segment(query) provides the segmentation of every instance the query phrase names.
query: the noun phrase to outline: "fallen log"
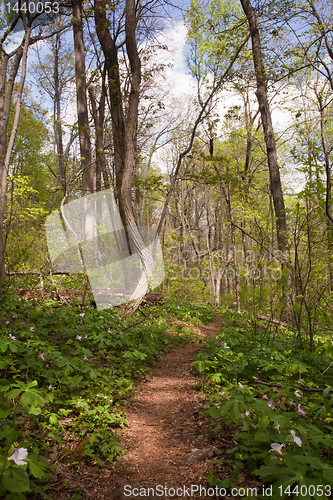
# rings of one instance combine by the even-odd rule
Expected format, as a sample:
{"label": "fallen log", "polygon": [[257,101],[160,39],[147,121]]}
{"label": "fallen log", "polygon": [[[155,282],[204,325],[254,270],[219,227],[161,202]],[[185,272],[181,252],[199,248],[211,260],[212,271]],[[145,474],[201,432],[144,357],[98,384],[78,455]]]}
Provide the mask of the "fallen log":
{"label": "fallen log", "polygon": [[292,328],[292,325],[289,324],[272,318],[270,318],[266,316],[257,314],[256,317],[258,319],[281,326],[285,328]]}
{"label": "fallen log", "polygon": [[[6,271],[5,274],[10,276],[21,275],[38,275],[47,276],[51,273],[46,271],[41,272],[35,271],[24,271],[18,272],[10,271]],[[67,271],[61,272],[59,271],[52,271],[52,275],[67,275],[74,274]]]}

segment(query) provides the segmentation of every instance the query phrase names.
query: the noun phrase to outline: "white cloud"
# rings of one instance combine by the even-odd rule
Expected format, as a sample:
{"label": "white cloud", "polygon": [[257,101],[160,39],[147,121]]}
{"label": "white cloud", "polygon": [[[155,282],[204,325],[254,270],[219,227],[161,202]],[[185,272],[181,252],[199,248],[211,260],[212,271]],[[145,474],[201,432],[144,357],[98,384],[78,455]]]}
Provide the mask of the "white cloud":
{"label": "white cloud", "polygon": [[192,95],[195,91],[195,81],[188,72],[185,61],[184,52],[186,41],[187,29],[183,22],[179,22],[173,26],[158,38],[160,43],[168,47],[168,51],[162,51],[159,55],[161,61],[165,64],[171,64],[172,66],[166,68],[164,75],[164,78],[168,86],[170,86],[172,96],[179,97],[183,94]]}

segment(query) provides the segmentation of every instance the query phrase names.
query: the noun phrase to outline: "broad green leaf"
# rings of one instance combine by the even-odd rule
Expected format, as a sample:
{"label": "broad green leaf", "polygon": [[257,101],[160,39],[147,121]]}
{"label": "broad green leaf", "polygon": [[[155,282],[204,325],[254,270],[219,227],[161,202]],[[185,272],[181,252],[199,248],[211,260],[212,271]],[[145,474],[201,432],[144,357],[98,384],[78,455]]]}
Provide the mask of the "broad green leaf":
{"label": "broad green leaf", "polygon": [[57,415],[54,414],[50,415],[49,420],[49,422],[52,424],[56,424],[58,423],[58,419]]}
{"label": "broad green leaf", "polygon": [[6,352],[7,349],[9,344],[8,342],[0,341],[0,350],[2,353]]}
{"label": "broad green leaf", "polygon": [[16,342],[10,342],[9,344],[9,348],[11,352],[15,353],[19,351],[20,347],[19,346]]}
{"label": "broad green leaf", "polygon": [[264,442],[270,442],[271,440],[270,436],[269,436],[263,432],[258,431],[258,432],[255,433],[254,438],[255,441]]}
{"label": "broad green leaf", "polygon": [[240,418],[241,414],[238,403],[238,401],[233,401],[233,402],[230,413],[232,418],[235,423],[238,423]]}
{"label": "broad green leaf", "polygon": [[11,384],[8,380],[2,379],[0,381],[0,391],[5,391],[9,388]]}
{"label": "broad green leaf", "polygon": [[255,404],[255,409],[256,413],[263,414],[268,416],[273,420],[275,420],[276,416],[276,413],[268,406],[267,402],[259,400],[257,400]]}
{"label": "broad green leaf", "polygon": [[221,411],[217,408],[209,408],[208,411],[208,413],[212,419],[216,420],[217,419],[221,416]]}
{"label": "broad green leaf", "polygon": [[10,413],[10,408],[7,404],[3,403],[0,403],[0,418],[3,419],[7,417]]}
{"label": "broad green leaf", "polygon": [[40,407],[38,407],[30,406],[29,408],[28,406],[27,413],[30,414],[37,415],[41,414],[42,411]]}
{"label": "broad green leaf", "polygon": [[27,384],[26,388],[29,389],[38,385],[38,382],[35,380]]}
{"label": "broad green leaf", "polygon": [[14,466],[6,469],[2,475],[2,484],[4,488],[13,493],[21,493],[29,491],[29,477],[26,471],[21,468]]}
{"label": "broad green leaf", "polygon": [[322,472],[323,476],[323,478],[329,485],[333,486],[333,468],[331,467],[327,468],[324,468]]}
{"label": "broad green leaf", "polygon": [[281,475],[281,468],[277,465],[270,465],[268,466],[262,466],[258,469],[254,470],[254,472],[253,473],[259,476],[264,479],[269,480],[269,478],[273,478],[278,476]]}
{"label": "broad green leaf", "polygon": [[32,452],[28,455],[27,460],[30,471],[33,475],[35,477],[41,479],[44,475],[45,477],[45,468],[47,464],[43,456],[39,458],[37,454],[33,452]]}
{"label": "broad green leaf", "polygon": [[6,394],[6,398],[11,399],[15,399],[22,391],[22,389],[20,388],[16,388],[18,389],[13,389]]}
{"label": "broad green leaf", "polygon": [[41,405],[45,403],[45,400],[43,396],[38,392],[34,390],[26,390],[22,395],[20,399],[22,406],[26,407],[29,405],[34,406]]}
{"label": "broad green leaf", "polygon": [[304,464],[308,464],[314,469],[322,469],[325,465],[325,463],[321,461],[318,457],[313,457],[301,455],[294,455],[293,458],[296,462]]}
{"label": "broad green leaf", "polygon": [[266,428],[270,423],[271,420],[270,419],[267,415],[264,415],[260,417],[258,421],[259,427],[262,430]]}
{"label": "broad green leaf", "polygon": [[45,474],[44,470],[36,463],[31,461],[29,461],[29,467],[30,471],[34,477],[41,479]]}

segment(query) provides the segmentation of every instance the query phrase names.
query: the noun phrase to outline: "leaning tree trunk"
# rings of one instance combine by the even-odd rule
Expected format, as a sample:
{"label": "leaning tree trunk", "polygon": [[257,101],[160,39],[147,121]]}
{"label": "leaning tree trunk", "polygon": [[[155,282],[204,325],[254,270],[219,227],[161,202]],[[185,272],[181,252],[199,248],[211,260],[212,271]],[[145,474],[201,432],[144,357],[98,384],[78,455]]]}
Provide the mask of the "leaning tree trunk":
{"label": "leaning tree trunk", "polygon": [[267,79],[265,74],[262,56],[261,41],[256,13],[250,1],[251,0],[240,0],[249,24],[252,43],[252,49],[257,88],[256,93],[263,126],[268,162],[270,181],[270,190],[272,194],[276,220],[277,239],[279,250],[284,253],[288,253],[287,224],[285,210],[284,200],[277,157],[276,146],[267,93]]}

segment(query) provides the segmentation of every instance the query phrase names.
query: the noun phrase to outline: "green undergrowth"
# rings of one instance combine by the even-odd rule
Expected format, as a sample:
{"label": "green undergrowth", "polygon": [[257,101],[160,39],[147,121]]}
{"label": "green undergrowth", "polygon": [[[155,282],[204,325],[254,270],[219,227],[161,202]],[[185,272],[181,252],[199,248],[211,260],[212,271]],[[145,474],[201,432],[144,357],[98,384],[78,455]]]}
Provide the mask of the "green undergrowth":
{"label": "green undergrowth", "polygon": [[220,310],[231,325],[243,325],[223,328],[221,333],[208,341],[204,350],[197,355],[197,359],[192,364],[200,374],[202,387],[208,394],[208,404],[204,411],[210,418],[210,434],[218,436],[222,431],[222,423],[235,427],[238,447],[231,450],[222,463],[229,465],[229,478],[219,478],[213,468],[208,479],[212,485],[228,488],[237,483],[239,478],[257,479],[263,484],[272,486],[272,499],[301,498],[306,500],[330,498],[333,487],[333,393],[333,344],[329,336],[317,336],[312,351],[307,339],[303,339],[302,348],[296,346],[296,333],[286,330],[268,331],[262,328],[252,329],[250,321],[246,321],[243,316]]}
{"label": "green undergrowth", "polygon": [[208,323],[213,322],[215,317],[212,311],[213,308],[210,306],[205,306],[199,303],[168,300],[167,300],[165,309],[168,315],[172,317],[175,317],[183,321],[189,322],[194,325],[197,326]]}
{"label": "green undergrowth", "polygon": [[33,498],[46,495],[48,481],[51,474],[51,461],[66,460],[66,452],[73,443],[80,445],[85,459],[102,466],[104,462],[113,462],[122,452],[115,429],[126,425],[126,408],[128,397],[133,393],[135,381],[144,376],[154,360],[160,357],[171,348],[184,344],[193,336],[193,332],[188,326],[188,322],[196,325],[213,320],[213,315],[207,308],[190,304],[168,301],[163,305],[149,309],[145,304],[132,318],[124,318],[117,309],[98,311],[89,307],[81,308],[76,303],[71,307],[52,301],[25,300],[9,293],[0,307],[0,474],[1,480],[0,495],[7,499],[18,500],[26,498],[26,493],[32,492]]}

